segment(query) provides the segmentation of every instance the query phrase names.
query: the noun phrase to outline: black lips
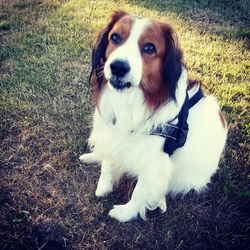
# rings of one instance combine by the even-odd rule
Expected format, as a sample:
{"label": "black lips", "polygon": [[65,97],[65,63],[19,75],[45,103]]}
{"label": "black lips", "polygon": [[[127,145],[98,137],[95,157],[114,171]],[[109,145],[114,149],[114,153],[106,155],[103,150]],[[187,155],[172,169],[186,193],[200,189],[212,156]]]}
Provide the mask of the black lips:
{"label": "black lips", "polygon": [[115,76],[112,76],[110,80],[111,85],[116,89],[121,90],[125,89],[126,88],[130,88],[131,84],[130,82],[126,82],[122,81],[119,77]]}

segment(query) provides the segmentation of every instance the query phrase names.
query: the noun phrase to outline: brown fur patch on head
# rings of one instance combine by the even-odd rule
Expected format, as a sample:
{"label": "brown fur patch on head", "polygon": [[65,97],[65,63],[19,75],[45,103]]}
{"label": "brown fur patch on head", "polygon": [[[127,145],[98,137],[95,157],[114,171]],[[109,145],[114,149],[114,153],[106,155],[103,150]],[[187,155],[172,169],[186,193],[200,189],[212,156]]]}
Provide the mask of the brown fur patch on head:
{"label": "brown fur patch on head", "polygon": [[97,104],[99,98],[100,92],[105,84],[107,83],[106,79],[104,78],[103,69],[106,59],[106,52],[109,42],[109,37],[108,37],[111,30],[118,21],[119,20],[123,17],[127,15],[127,13],[123,11],[118,10],[113,13],[109,22],[104,28],[99,31],[96,39],[92,54],[92,68],[90,76],[90,81],[92,82],[93,86],[93,92],[94,102]]}
{"label": "brown fur patch on head", "polygon": [[[114,25],[112,29],[109,33],[108,38],[109,41],[106,52],[106,58],[108,58],[111,53],[112,52],[119,46],[120,46],[126,41],[130,34],[131,28],[133,21],[132,17],[128,15],[126,15],[119,19]],[[121,43],[118,45],[111,42],[110,42],[112,34],[114,34],[114,33],[118,34],[121,38]]]}
{"label": "brown fur patch on head", "polygon": [[153,23],[143,33],[139,40],[139,47],[142,49],[145,44],[150,43],[154,45],[156,49],[156,53],[151,55],[146,54],[142,52],[142,59],[143,65],[141,86],[144,92],[145,99],[147,103],[151,108],[155,109],[163,103],[166,99],[168,95],[168,91],[166,87],[162,84],[163,80],[162,77],[163,63],[166,47],[164,35],[162,31],[161,26],[157,23]]}
{"label": "brown fur patch on head", "polygon": [[[148,43],[152,43],[155,47],[156,53],[149,55],[145,53],[142,53],[143,71],[141,86],[144,92],[145,99],[150,108],[156,109],[162,104],[170,99],[175,91],[175,87],[171,81],[172,76],[166,79],[165,74],[176,74],[176,69],[169,69],[167,63],[169,64],[177,65],[176,60],[180,65],[182,58],[182,54],[179,49],[175,40],[172,28],[169,25],[158,22],[153,22],[144,32],[141,36],[139,40],[139,46],[142,50],[143,46]],[[177,81],[179,77],[178,75]]]}
{"label": "brown fur patch on head", "polygon": [[187,89],[189,90],[196,86],[197,85],[201,85],[201,81],[197,80],[188,79],[188,88]]}

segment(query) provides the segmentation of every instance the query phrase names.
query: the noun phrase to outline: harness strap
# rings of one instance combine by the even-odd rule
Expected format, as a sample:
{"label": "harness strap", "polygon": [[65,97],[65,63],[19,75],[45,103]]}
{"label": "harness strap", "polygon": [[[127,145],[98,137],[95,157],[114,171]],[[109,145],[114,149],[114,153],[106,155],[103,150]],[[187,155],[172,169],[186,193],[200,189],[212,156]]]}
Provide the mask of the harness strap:
{"label": "harness strap", "polygon": [[189,109],[193,107],[196,103],[198,103],[200,99],[204,97],[204,94],[201,87],[199,87],[199,89],[194,96],[190,99],[189,100]]}
{"label": "harness strap", "polygon": [[183,105],[177,117],[178,121],[177,125],[174,125],[170,123],[168,123],[162,128],[160,127],[151,133],[153,135],[158,135],[163,137],[166,138],[164,145],[164,152],[170,155],[172,155],[174,151],[178,148],[183,146],[184,145],[186,141],[189,128],[188,125],[187,120],[190,107],[191,108],[203,98],[204,96],[202,89],[200,87],[196,94],[192,97],[189,100],[188,94],[187,92],[186,97]]}

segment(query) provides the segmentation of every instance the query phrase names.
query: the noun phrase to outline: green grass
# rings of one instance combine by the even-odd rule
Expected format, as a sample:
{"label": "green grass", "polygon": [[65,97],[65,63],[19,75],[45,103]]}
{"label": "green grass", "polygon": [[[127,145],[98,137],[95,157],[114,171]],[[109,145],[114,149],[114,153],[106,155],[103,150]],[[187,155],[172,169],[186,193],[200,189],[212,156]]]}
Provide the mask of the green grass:
{"label": "green grass", "polygon": [[[249,164],[249,137],[250,133],[249,100],[250,65],[249,40],[249,5],[247,1],[200,1],[196,0],[154,1],[145,0],[111,1],[61,0],[45,1],[12,1],[1,2],[0,17],[0,74],[0,125],[1,151],[0,170],[2,195],[0,202],[2,226],[0,228],[1,247],[8,249],[23,248],[38,248],[51,242],[61,245],[65,244],[77,249],[98,248],[160,248],[161,244],[167,244],[172,250],[179,245],[178,232],[185,239],[191,238],[179,247],[199,242],[195,236],[195,229],[192,223],[193,214],[197,213],[197,226],[201,231],[209,225],[211,234],[203,235],[213,247],[216,240],[220,246],[228,247],[233,242],[237,247],[246,245],[244,217],[237,209],[249,199],[249,180],[247,176]],[[170,207],[166,215],[152,217],[148,223],[136,222],[128,226],[119,224],[106,218],[107,211],[115,199],[118,203],[126,201],[128,197],[122,197],[117,194],[112,196],[112,200],[96,201],[93,194],[99,170],[93,166],[87,169],[78,162],[78,156],[83,149],[90,130],[93,110],[91,88],[88,82],[91,50],[96,33],[106,22],[111,12],[118,8],[123,9],[136,14],[171,23],[179,36],[180,44],[184,51],[185,60],[191,78],[200,79],[205,89],[217,97],[229,123],[229,134],[228,143],[219,173],[214,178],[213,183],[215,187],[208,197],[214,205],[209,211],[204,205],[204,200],[194,200],[193,196],[187,198],[183,206],[170,199]],[[226,212],[220,210],[229,207],[235,212],[225,224],[218,222],[218,227],[222,232],[212,236],[216,226],[214,221],[203,221],[207,214],[222,214],[220,220],[226,219]],[[191,230],[187,238],[177,219],[187,212],[187,227]],[[243,236],[239,238],[230,226],[234,223],[238,223],[236,228]],[[234,232],[231,242],[223,233],[224,229],[229,234]],[[122,187],[131,189],[133,184],[125,182]],[[180,227],[179,231],[174,227],[176,222]],[[199,210],[200,205],[204,210]],[[146,237],[148,231],[150,235]]]}

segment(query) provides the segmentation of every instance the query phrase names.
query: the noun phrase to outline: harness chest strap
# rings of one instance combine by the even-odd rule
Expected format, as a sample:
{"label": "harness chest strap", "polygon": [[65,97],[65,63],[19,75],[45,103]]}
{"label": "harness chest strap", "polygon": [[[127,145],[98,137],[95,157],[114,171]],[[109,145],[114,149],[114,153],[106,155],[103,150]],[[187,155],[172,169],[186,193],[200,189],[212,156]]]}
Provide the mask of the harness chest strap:
{"label": "harness chest strap", "polygon": [[189,130],[187,121],[189,110],[204,97],[203,91],[202,91],[201,87],[200,87],[196,94],[189,99],[188,94],[187,92],[186,97],[183,105],[177,117],[175,118],[178,118],[178,123],[175,125],[168,123],[163,127],[165,128],[160,127],[156,128],[152,133],[151,131],[151,135],[157,135],[166,138],[164,145],[164,152],[170,155],[172,155],[174,151],[178,148],[182,147],[185,143],[187,138],[188,130]]}

